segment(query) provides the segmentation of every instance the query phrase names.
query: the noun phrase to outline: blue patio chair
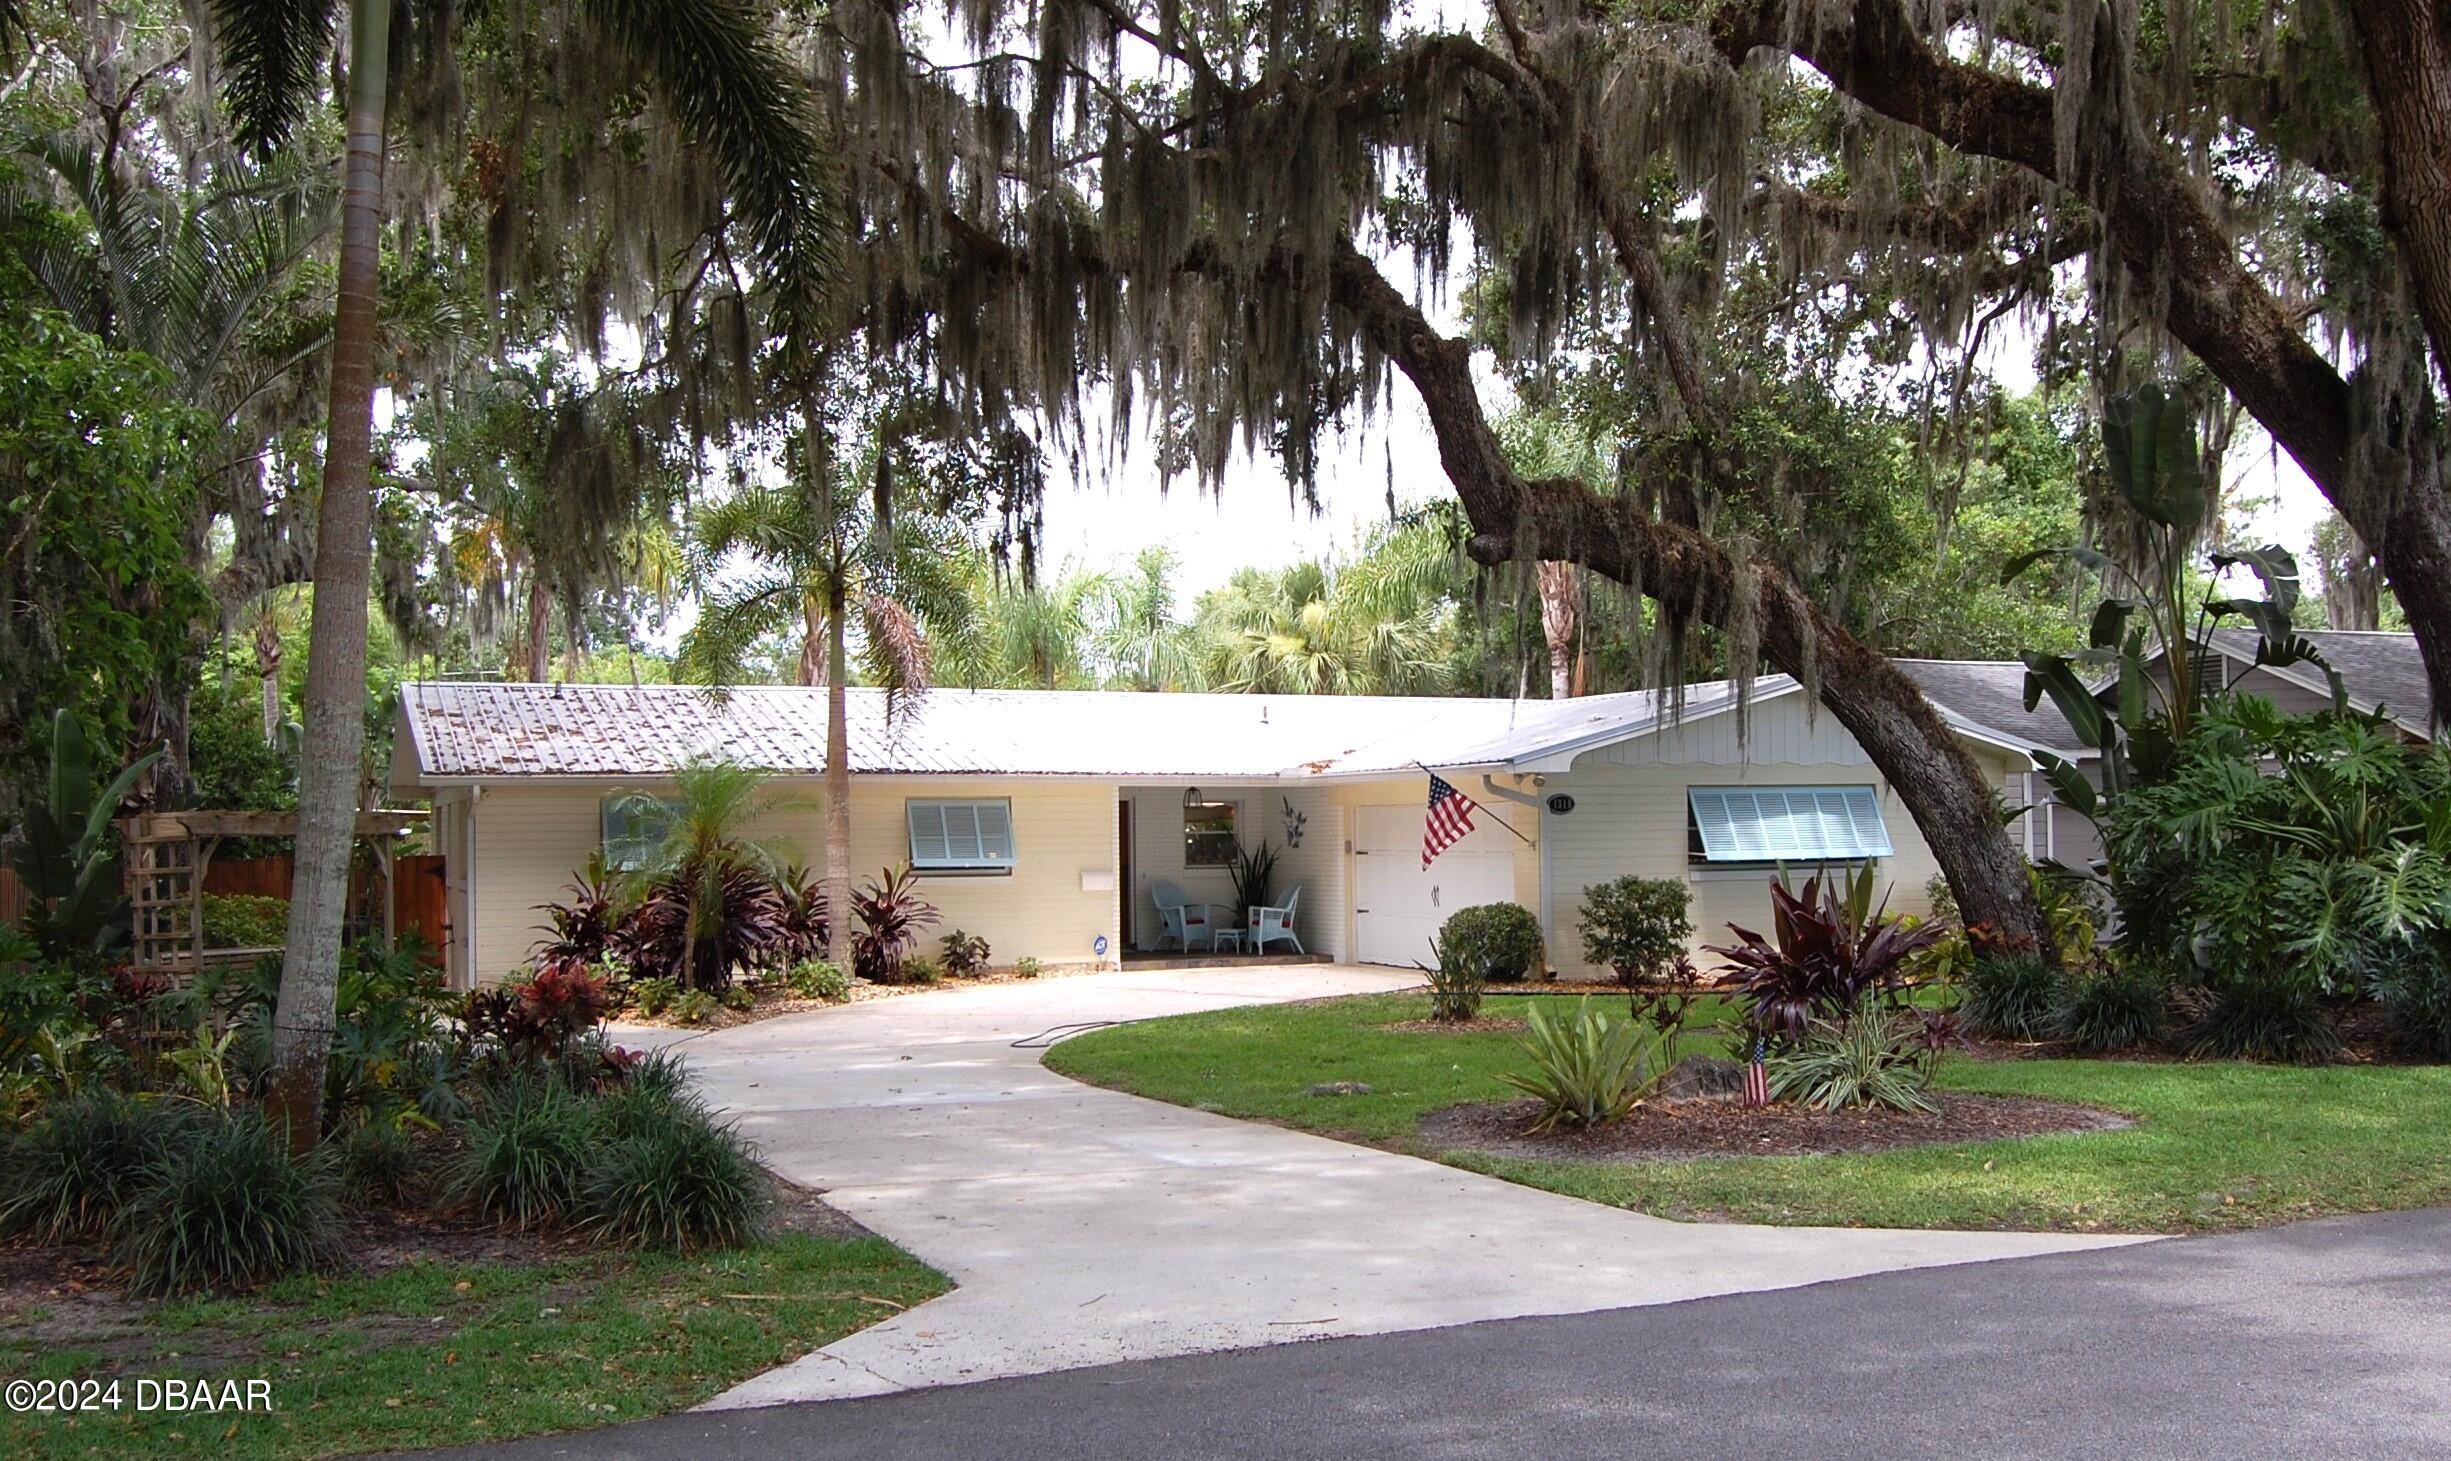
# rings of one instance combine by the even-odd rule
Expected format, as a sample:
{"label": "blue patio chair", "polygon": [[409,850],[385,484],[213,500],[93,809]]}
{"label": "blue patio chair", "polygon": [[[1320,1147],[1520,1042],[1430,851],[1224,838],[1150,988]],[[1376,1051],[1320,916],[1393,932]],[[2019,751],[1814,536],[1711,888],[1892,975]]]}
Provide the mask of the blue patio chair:
{"label": "blue patio chair", "polygon": [[1210,904],[1189,902],[1179,888],[1169,882],[1159,882],[1152,887],[1152,896],[1165,924],[1157,942],[1161,948],[1169,938],[1186,953],[1193,948],[1193,939],[1198,938],[1213,950],[1216,921]]}
{"label": "blue patio chair", "polygon": [[1297,886],[1287,895],[1283,906],[1267,907],[1255,906],[1249,910],[1248,931],[1249,947],[1254,954],[1263,952],[1271,941],[1291,942],[1296,953],[1307,953],[1294,931],[1294,927],[1301,889]]}

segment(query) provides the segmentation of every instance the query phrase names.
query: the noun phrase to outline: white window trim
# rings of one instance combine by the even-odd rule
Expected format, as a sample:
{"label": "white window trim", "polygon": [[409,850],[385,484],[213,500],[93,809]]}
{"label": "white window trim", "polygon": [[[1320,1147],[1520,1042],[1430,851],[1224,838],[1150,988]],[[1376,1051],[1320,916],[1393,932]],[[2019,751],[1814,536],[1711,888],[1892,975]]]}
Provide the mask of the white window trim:
{"label": "white window trim", "polygon": [[[919,874],[988,875],[1010,873],[1017,864],[1017,842],[1010,798],[908,798],[905,805],[906,845],[910,867]],[[1003,823],[1002,856],[996,856],[987,849],[985,834],[974,831],[972,842],[975,854],[954,856],[944,812],[955,807],[971,809],[976,829],[978,813],[985,808],[995,808]],[[946,856],[925,859],[920,852],[920,818],[923,811],[937,814],[937,836],[946,843]]]}
{"label": "white window trim", "polygon": [[[1704,848],[1702,860],[1688,865],[1702,871],[1793,866],[1859,864],[1895,856],[1895,847],[1880,807],[1877,787],[1861,784],[1848,785],[1688,786],[1687,802],[1692,824],[1700,833]],[[1844,843],[1834,838],[1789,852],[1764,851],[1760,856],[1741,856],[1713,853],[1710,828],[1714,819],[1705,814],[1705,799],[1717,799],[1721,821],[1731,813],[1729,798],[1779,798],[1782,816],[1795,817],[1792,797],[1842,797],[1849,833]],[[1868,813],[1878,841],[1862,836],[1861,819]]]}

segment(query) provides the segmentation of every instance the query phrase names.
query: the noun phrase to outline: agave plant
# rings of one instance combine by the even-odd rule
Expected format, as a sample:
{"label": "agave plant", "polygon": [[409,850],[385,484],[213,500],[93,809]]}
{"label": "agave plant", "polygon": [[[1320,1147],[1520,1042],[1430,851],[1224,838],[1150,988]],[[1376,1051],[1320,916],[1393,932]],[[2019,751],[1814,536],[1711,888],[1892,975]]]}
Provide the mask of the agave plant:
{"label": "agave plant", "polygon": [[852,941],[855,974],[873,982],[891,982],[926,930],[938,923],[939,911],[917,894],[913,870],[882,870],[878,879],[863,884],[853,895],[852,906],[859,927]]}
{"label": "agave plant", "polygon": [[1632,1020],[1621,1020],[1593,1006],[1587,996],[1570,1017],[1553,1014],[1554,1001],[1536,1001],[1528,1014],[1529,1036],[1518,1042],[1534,1061],[1532,1073],[1500,1072],[1497,1078],[1544,1103],[1532,1131],[1548,1131],[1560,1126],[1595,1128],[1617,1120],[1667,1078],[1673,1059],[1673,1039]]}
{"label": "agave plant", "polygon": [[1851,879],[1845,888],[1819,875],[1809,878],[1798,893],[1776,879],[1771,884],[1772,938],[1731,923],[1737,944],[1709,948],[1733,966],[1718,985],[1735,990],[1746,1004],[1746,1024],[1763,1036],[1789,1045],[1801,1039],[1815,1020],[1843,1026],[1869,997],[1902,988],[1907,960],[1941,936],[1941,926],[1888,918],[1868,897],[1868,885]]}

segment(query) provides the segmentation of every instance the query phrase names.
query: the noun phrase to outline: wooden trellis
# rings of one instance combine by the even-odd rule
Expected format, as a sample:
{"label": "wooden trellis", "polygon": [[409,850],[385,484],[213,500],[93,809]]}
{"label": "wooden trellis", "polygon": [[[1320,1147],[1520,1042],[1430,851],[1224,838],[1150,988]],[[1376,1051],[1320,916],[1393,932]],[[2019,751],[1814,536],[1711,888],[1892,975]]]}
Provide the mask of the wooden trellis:
{"label": "wooden trellis", "polygon": [[[172,973],[191,972],[213,962],[242,961],[278,950],[206,948],[202,913],[205,876],[216,848],[229,837],[295,838],[297,818],[294,813],[192,810],[144,814],[120,823],[127,850],[126,883],[133,914],[131,961],[140,969]],[[381,905],[386,938],[394,935],[393,861],[398,840],[424,823],[429,813],[417,808],[360,811],[354,834],[372,846],[383,890]]]}

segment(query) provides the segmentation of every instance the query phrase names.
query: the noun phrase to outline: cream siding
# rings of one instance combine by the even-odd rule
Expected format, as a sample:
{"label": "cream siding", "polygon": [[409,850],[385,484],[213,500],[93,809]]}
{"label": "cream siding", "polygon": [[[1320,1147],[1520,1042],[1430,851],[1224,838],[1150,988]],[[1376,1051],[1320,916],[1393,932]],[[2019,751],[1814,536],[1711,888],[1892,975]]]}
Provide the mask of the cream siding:
{"label": "cream siding", "polygon": [[[853,787],[852,876],[856,883],[909,860],[905,803],[908,798],[998,798],[1011,800],[1017,866],[1005,874],[922,874],[919,889],[942,915],[928,942],[958,927],[990,941],[992,962],[1004,966],[1027,954],[1049,965],[1113,964],[1118,954],[1115,789],[1100,783],[979,778],[863,777]],[[482,792],[474,812],[475,868],[464,874],[471,889],[473,972],[487,984],[522,966],[538,937],[539,905],[561,899],[575,872],[600,845],[602,804],[606,797],[641,791],[668,795],[670,783],[640,782],[619,784],[493,785]],[[818,785],[813,781],[777,783],[778,793],[796,803],[754,832],[779,842],[778,852],[813,867],[822,855],[824,832]],[[1105,954],[1095,951],[1100,936],[1108,939]]]}
{"label": "cream siding", "polygon": [[[1926,886],[1939,867],[1905,809],[1875,771],[1861,748],[1827,715],[1808,719],[1800,699],[1792,697],[1757,707],[1742,746],[1730,717],[1715,717],[1581,757],[1571,772],[1549,777],[1542,793],[1572,795],[1573,812],[1541,817],[1550,843],[1547,924],[1552,933],[1551,960],[1563,975],[1590,977],[1607,974],[1581,956],[1581,907],[1584,888],[1628,874],[1682,881],[1692,894],[1693,947],[1727,942],[1729,922],[1768,932],[1768,872],[1694,868],[1688,864],[1686,793],[1693,786],[1862,785],[1874,786],[1896,854],[1880,864],[1892,912],[1929,912]],[[2017,788],[2010,756],[1991,747],[1969,744],[1988,779],[2008,792]]]}
{"label": "cream siding", "polygon": [[[1477,774],[1457,778],[1454,783],[1485,810],[1475,824],[1507,838],[1514,851],[1515,901],[1536,912],[1541,908],[1542,865],[1534,810],[1502,799],[1487,789]],[[1327,804],[1337,809],[1341,816],[1340,845],[1345,891],[1354,887],[1353,838],[1362,807],[1397,806],[1408,808],[1415,817],[1426,818],[1427,776],[1416,773],[1400,779],[1336,784],[1326,795]],[[1336,901],[1339,949],[1354,949],[1353,899],[1348,891]],[[1510,827],[1532,839],[1528,845],[1501,830]],[[1518,779],[1509,777],[1499,783],[1511,787]]]}

